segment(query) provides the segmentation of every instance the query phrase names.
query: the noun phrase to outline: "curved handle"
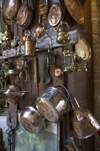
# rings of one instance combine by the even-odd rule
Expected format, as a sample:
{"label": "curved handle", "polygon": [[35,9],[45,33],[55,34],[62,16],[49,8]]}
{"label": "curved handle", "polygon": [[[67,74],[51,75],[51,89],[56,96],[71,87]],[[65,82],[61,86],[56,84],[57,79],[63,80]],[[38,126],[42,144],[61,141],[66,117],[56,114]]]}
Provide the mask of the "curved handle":
{"label": "curved handle", "polygon": [[57,28],[57,31],[59,27],[63,25],[67,25],[66,26],[69,31],[69,27],[68,23],[61,21]]}
{"label": "curved handle", "polygon": [[56,87],[63,87],[67,93],[69,100],[70,98],[70,96],[69,92],[66,87],[60,84],[53,86]]}

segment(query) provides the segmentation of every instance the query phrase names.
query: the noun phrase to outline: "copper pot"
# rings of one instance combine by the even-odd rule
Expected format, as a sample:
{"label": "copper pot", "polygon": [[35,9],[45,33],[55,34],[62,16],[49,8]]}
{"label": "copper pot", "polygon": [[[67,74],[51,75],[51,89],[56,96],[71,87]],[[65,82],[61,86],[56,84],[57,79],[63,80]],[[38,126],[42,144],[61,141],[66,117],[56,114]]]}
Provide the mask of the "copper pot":
{"label": "copper pot", "polygon": [[21,7],[20,8],[17,15],[17,24],[23,28],[24,29],[28,27],[32,20],[33,16],[33,12],[30,6],[24,5]]}
{"label": "copper pot", "polygon": [[68,101],[68,99],[65,95],[65,94],[61,92],[61,91],[54,87],[48,87],[41,96],[37,98],[36,103],[36,107],[39,112],[45,119],[49,121],[54,122],[58,121],[62,115],[70,110],[70,105]]}
{"label": "copper pot", "polygon": [[26,106],[24,110],[21,114],[20,119],[21,123],[23,126],[28,132],[34,134],[32,133],[36,133],[42,129],[45,125],[44,119],[43,118],[36,109],[30,106],[27,107]]}

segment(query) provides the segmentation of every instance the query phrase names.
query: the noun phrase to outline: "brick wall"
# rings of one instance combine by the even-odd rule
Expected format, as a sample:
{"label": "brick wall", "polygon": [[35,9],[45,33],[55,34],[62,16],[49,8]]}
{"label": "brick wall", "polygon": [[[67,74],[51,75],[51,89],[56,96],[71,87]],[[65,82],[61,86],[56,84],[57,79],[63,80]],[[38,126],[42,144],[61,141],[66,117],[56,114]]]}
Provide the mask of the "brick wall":
{"label": "brick wall", "polygon": [[[94,77],[94,112],[95,116],[99,123],[100,123],[100,0],[91,0],[91,7],[92,23],[92,34],[93,50],[93,61]],[[95,151],[100,151],[100,137],[97,133],[95,136]]]}

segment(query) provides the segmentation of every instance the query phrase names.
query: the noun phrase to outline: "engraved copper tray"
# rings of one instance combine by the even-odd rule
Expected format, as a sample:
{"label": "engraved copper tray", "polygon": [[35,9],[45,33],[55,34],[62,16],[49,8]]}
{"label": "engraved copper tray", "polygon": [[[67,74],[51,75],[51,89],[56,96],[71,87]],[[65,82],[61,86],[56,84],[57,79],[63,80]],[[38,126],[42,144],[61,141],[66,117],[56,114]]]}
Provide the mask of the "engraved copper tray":
{"label": "engraved copper tray", "polygon": [[79,1],[80,0],[64,0],[66,6],[69,12],[74,19],[74,20],[80,24],[83,24],[84,22],[84,16],[82,7]]}

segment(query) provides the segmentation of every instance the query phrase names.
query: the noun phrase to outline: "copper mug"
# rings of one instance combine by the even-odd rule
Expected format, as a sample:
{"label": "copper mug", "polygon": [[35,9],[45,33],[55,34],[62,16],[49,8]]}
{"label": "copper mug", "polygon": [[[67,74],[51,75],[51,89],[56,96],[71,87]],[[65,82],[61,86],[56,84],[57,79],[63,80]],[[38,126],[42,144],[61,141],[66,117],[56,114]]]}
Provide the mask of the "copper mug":
{"label": "copper mug", "polygon": [[26,38],[25,43],[25,56],[35,56],[35,42],[32,40],[28,38]]}

